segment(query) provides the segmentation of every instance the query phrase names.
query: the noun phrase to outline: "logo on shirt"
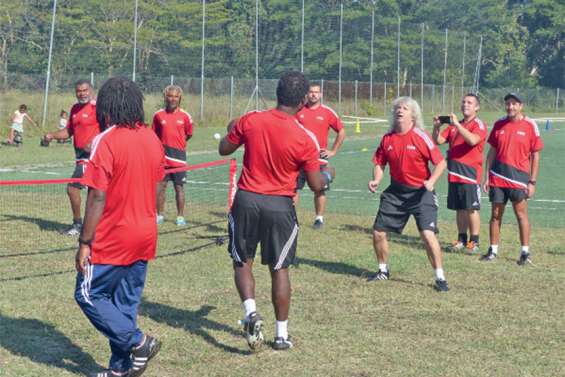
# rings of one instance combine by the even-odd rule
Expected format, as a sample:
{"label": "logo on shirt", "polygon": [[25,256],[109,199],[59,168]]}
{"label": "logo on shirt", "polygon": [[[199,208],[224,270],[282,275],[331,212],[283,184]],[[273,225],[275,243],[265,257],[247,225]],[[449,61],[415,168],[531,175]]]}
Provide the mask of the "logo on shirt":
{"label": "logo on shirt", "polygon": [[325,119],[321,116],[316,116],[316,119],[319,120],[323,121]]}
{"label": "logo on shirt", "polygon": [[521,131],[517,131],[517,134],[521,136],[525,136],[527,134],[525,132]]}
{"label": "logo on shirt", "polygon": [[393,149],[393,147],[394,146],[390,145],[387,147],[387,151],[389,151]]}
{"label": "logo on shirt", "polygon": [[166,124],[166,120],[161,120],[161,124]]}
{"label": "logo on shirt", "polygon": [[301,113],[299,117],[301,118],[304,118],[304,115],[302,114]]}
{"label": "logo on shirt", "polygon": [[416,147],[413,145],[407,145],[407,149],[410,150],[416,150]]}
{"label": "logo on shirt", "polygon": [[500,135],[503,135],[505,131],[503,129],[501,132],[500,130]]}
{"label": "logo on shirt", "polygon": [[184,122],[181,120],[177,120],[178,125],[179,124],[183,124]]}
{"label": "logo on shirt", "polygon": [[88,118],[89,115],[87,113],[83,113],[82,116],[84,118]]}

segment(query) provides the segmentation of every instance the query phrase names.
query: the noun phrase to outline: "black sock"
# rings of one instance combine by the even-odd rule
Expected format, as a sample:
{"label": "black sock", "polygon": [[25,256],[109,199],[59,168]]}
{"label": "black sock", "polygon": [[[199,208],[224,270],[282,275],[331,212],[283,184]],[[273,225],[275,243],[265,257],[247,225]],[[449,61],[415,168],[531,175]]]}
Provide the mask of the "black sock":
{"label": "black sock", "polygon": [[467,244],[467,234],[465,233],[459,233],[458,236],[458,241],[459,241],[465,245]]}
{"label": "black sock", "polygon": [[471,235],[470,237],[470,241],[473,242],[478,245],[479,243],[479,235]]}
{"label": "black sock", "polygon": [[78,224],[82,225],[82,219],[78,218],[80,219],[73,219],[73,224]]}

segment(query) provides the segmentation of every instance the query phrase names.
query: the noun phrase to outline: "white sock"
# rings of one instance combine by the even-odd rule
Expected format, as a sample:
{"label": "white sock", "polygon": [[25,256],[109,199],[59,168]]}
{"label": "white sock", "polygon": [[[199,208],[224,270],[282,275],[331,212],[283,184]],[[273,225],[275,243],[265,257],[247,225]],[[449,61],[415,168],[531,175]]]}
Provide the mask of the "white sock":
{"label": "white sock", "polygon": [[388,272],[388,267],[386,263],[383,264],[379,263],[378,267],[380,271],[385,272],[385,273]]}
{"label": "white sock", "polygon": [[242,304],[244,309],[245,317],[246,319],[251,313],[256,312],[256,304],[255,299],[249,298],[251,299],[246,299]]}
{"label": "white sock", "polygon": [[490,245],[490,246],[492,253],[497,254],[498,250],[498,245]]}
{"label": "white sock", "polygon": [[287,339],[288,337],[288,320],[284,321],[276,321],[276,327],[275,331],[276,337],[282,337],[283,339]]}
{"label": "white sock", "polygon": [[437,280],[445,280],[444,271],[442,268],[438,268],[436,269],[435,270],[435,276]]}
{"label": "white sock", "polygon": [[529,246],[526,246],[522,245],[521,249],[521,253],[524,254],[529,254]]}
{"label": "white sock", "polygon": [[319,221],[323,223],[324,219],[322,215],[318,215],[317,217],[316,215],[315,221],[319,220]]}

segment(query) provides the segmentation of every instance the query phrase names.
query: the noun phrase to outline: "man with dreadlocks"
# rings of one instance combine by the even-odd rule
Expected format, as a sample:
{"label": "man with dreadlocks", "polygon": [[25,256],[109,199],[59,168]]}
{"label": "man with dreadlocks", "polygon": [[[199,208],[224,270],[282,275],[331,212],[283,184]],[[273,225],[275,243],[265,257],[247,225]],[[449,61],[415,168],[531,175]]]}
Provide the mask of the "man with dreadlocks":
{"label": "man with dreadlocks", "polygon": [[136,84],[126,78],[110,78],[100,89],[97,103],[96,116],[103,132],[94,139],[91,153],[83,180],[84,185],[88,187],[85,216],[76,257],[77,276],[75,294],[75,299],[92,324],[109,339],[111,351],[109,369],[92,375],[98,377],[124,376],[135,377],[144,373],[148,363],[160,349],[160,341],[143,333],[137,326],[137,312],[145,282],[148,261],[155,258],[157,234],[155,199],[157,183],[164,178],[164,151],[161,143],[153,131],[144,125],[143,96]]}

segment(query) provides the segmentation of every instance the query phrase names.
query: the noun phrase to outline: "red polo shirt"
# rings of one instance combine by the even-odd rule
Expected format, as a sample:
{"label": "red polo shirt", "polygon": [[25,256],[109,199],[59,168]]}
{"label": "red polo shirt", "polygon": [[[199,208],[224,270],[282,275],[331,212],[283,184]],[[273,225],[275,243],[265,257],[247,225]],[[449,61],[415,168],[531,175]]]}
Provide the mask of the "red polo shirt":
{"label": "red polo shirt", "polygon": [[431,174],[428,165],[430,160],[435,166],[444,159],[441,153],[428,134],[424,131],[418,128],[413,127],[410,131],[402,135],[394,132],[390,132],[384,135],[379,146],[376,151],[373,158],[373,164],[384,167],[389,163],[391,178],[398,183],[413,187],[419,188],[423,186],[423,182],[429,178]]}
{"label": "red polo shirt", "polygon": [[96,100],[92,100],[85,104],[77,103],[71,107],[69,119],[66,127],[69,133],[73,138],[73,142],[75,150],[76,163],[87,163],[90,153],[85,151],[85,149],[100,132],[99,125],[96,118]]}
{"label": "red polo shirt", "polygon": [[83,180],[85,185],[106,192],[106,201],[103,213],[96,228],[94,240],[91,249],[91,263],[96,264],[129,265],[140,260],[149,260],[155,257],[157,240],[156,209],[155,201],[156,193],[156,184],[164,178],[164,155],[162,145],[152,130],[142,125],[134,129],[112,126],[94,139],[90,161],[87,166]]}
{"label": "red polo shirt", "polygon": [[317,139],[321,149],[326,149],[328,145],[328,136],[330,128],[337,132],[343,129],[343,124],[335,112],[330,107],[320,104],[321,105],[314,109],[307,106],[304,106],[296,115],[299,122],[307,129],[314,133]]}
{"label": "red polo shirt", "polygon": [[245,145],[242,173],[238,183],[240,189],[266,195],[276,195],[293,197],[295,193],[297,176],[301,167],[306,171],[319,171],[320,165],[318,160],[319,154],[319,148],[315,136],[299,124],[295,117],[275,109],[265,111],[256,111],[248,113],[241,117],[228,135],[226,140],[235,145]]}
{"label": "red polo shirt", "polygon": [[193,133],[193,124],[191,115],[179,108],[172,112],[168,112],[164,109],[157,111],[154,115],[152,125],[153,129],[165,147],[165,154],[168,167],[181,167],[186,165],[186,155],[187,139],[191,137]]}

